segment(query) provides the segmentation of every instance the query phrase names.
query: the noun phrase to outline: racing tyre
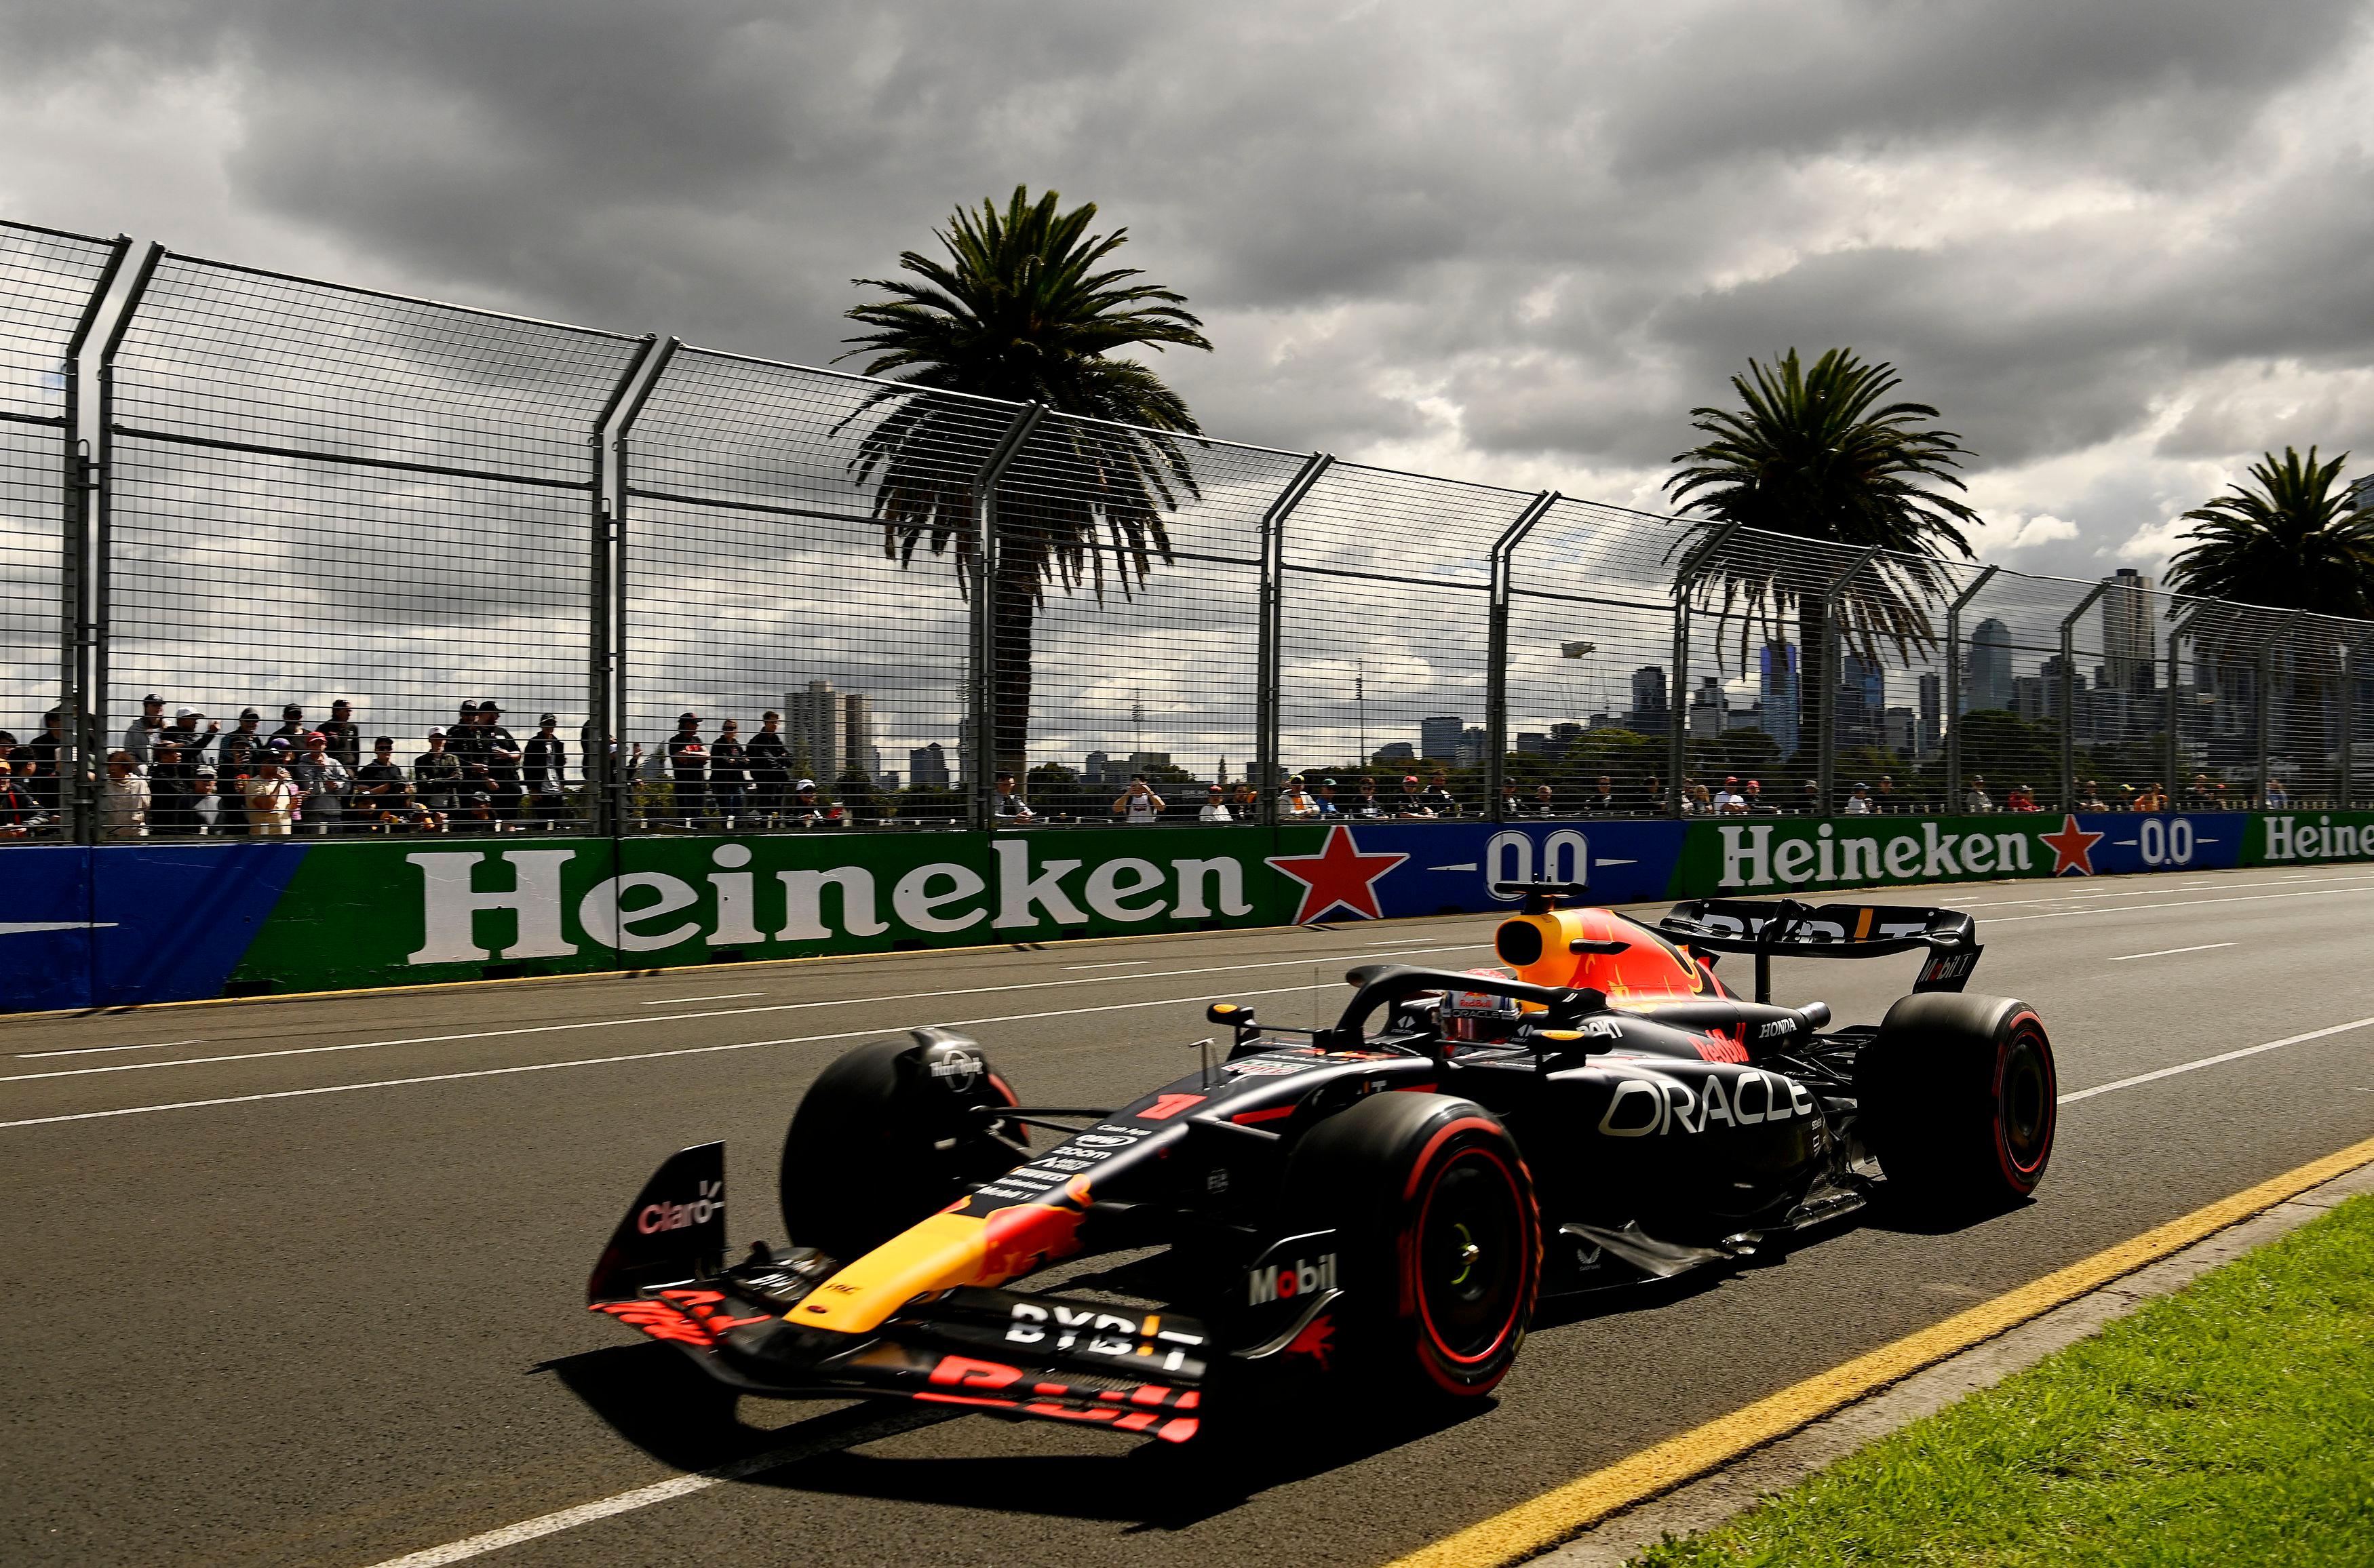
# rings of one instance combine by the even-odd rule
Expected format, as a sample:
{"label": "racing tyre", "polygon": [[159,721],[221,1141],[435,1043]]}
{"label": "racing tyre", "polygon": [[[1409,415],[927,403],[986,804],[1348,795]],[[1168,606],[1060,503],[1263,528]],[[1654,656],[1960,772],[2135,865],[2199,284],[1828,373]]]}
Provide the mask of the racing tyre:
{"label": "racing tyre", "polygon": [[814,1247],[843,1263],[853,1260],[961,1196],[968,1183],[994,1177],[1028,1155],[1022,1128],[979,1116],[981,1107],[1018,1104],[975,1042],[946,1030],[917,1029],[907,1037],[873,1041],[840,1055],[811,1084],[788,1127],[780,1172],[780,1201],[790,1241]]}
{"label": "racing tyre", "polygon": [[1922,992],[1898,1000],[1857,1060],[1855,1080],[1863,1137],[1892,1185],[1917,1202],[1955,1212],[1996,1211],[2027,1197],[2040,1182],[2051,1154],[2057,1121],[2057,1073],[2047,1033],[2033,1008],[2011,999]]}
{"label": "racing tyre", "polygon": [[1538,1289],[1542,1250],[1538,1208],[1529,1171],[1499,1120],[1474,1103],[1429,1093],[1376,1093],[1322,1123],[1303,1139],[1291,1156],[1285,1187],[1289,1211],[1339,1233],[1343,1297],[1335,1310],[1343,1352],[1393,1390],[1462,1398],[1485,1396],[1505,1376],[1528,1329]]}

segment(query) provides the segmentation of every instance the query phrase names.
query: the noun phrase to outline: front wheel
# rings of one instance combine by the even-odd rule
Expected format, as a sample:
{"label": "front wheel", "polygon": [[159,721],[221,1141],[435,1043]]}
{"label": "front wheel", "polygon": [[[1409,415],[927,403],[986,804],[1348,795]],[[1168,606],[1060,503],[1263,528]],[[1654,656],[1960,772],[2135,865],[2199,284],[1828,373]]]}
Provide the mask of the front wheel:
{"label": "front wheel", "polygon": [[1505,1376],[1527,1332],[1538,1289],[1542,1246],[1538,1209],[1529,1171],[1499,1120],[1470,1102],[1439,1094],[1396,1092],[1372,1094],[1314,1129],[1294,1152],[1285,1182],[1289,1209],[1341,1236],[1344,1298],[1337,1310],[1346,1352],[1403,1389],[1462,1398],[1485,1396]]}
{"label": "front wheel", "polygon": [[1889,1180],[1920,1200],[1952,1210],[1995,1210],[2027,1198],[2039,1184],[2049,1164],[2057,1128],[2057,1072],[2048,1036],[2034,1008],[2010,999],[1922,992],[1898,1000],[1856,1063],[1856,1083],[1863,1135]]}

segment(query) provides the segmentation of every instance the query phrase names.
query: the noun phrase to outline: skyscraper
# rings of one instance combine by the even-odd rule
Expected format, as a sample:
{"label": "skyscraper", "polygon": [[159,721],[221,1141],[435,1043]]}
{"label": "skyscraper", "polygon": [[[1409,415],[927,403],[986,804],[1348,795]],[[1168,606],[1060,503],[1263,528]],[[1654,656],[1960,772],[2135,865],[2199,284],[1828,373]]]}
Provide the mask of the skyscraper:
{"label": "skyscraper", "polygon": [[943,748],[939,743],[933,743],[924,747],[910,750],[910,783],[915,787],[948,788],[951,782],[949,769]]}
{"label": "skyscraper", "polygon": [[824,782],[838,777],[843,766],[846,711],[841,696],[829,680],[811,680],[805,690],[786,695],[783,705],[783,739],[794,766]]}
{"label": "skyscraper", "polygon": [[856,772],[871,778],[880,771],[880,755],[875,743],[870,695],[851,692],[842,696],[842,754],[836,771],[842,774]]}
{"label": "skyscraper", "polygon": [[1919,676],[1919,725],[1916,734],[1917,755],[1924,756],[1933,754],[1939,749],[1942,737],[1942,681],[1935,672],[1925,672]]}
{"label": "skyscraper", "polygon": [[2010,641],[2007,626],[1998,618],[1982,619],[1970,637],[1968,653],[1968,709],[2009,708],[2013,703]]}
{"label": "skyscraper", "polygon": [[1784,639],[1769,640],[1761,649],[1758,696],[1762,727],[1783,756],[1793,755],[1798,748],[1798,649]]}
{"label": "skyscraper", "polygon": [[2152,668],[2154,654],[2152,580],[2131,568],[2121,568],[2109,579],[2100,603],[2108,684],[2115,692],[2134,692],[2140,673]]}
{"label": "skyscraper", "polygon": [[1666,673],[1662,666],[1651,665],[1637,668],[1630,677],[1631,696],[1630,727],[1639,733],[1653,735],[1665,733],[1668,721]]}
{"label": "skyscraper", "polygon": [[1456,716],[1428,717],[1421,720],[1418,756],[1449,762],[1454,760],[1459,751],[1464,729],[1462,719]]}

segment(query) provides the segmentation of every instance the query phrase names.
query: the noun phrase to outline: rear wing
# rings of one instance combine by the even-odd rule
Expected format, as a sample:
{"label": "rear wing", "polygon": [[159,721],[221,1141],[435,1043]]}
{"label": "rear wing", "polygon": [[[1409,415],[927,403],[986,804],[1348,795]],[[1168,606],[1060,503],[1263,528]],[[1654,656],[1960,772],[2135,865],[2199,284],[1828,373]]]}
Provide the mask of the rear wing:
{"label": "rear wing", "polygon": [[1983,950],[1976,939],[1975,921],[1967,913],[1936,907],[1835,904],[1812,907],[1794,900],[1702,899],[1677,904],[1656,926],[1663,934],[1703,951],[1749,953],[1757,958],[1757,1000],[1769,1001],[1769,959],[1775,953],[1793,957],[1863,958],[1916,951],[1929,954],[1913,988],[1917,991],[1961,991]]}

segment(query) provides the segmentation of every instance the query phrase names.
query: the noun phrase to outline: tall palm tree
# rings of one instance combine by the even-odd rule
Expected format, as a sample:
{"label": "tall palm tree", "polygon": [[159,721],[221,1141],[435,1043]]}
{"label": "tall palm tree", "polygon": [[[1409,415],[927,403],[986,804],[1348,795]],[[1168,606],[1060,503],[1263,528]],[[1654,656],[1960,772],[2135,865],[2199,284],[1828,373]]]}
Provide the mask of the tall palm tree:
{"label": "tall palm tree", "polygon": [[954,557],[968,579],[980,540],[970,477],[998,415],[951,393],[1042,404],[1072,418],[1043,421],[997,486],[995,568],[989,589],[993,631],[993,755],[998,769],[1022,773],[1031,705],[1033,622],[1051,581],[1070,593],[1087,584],[1102,603],[1110,552],[1123,596],[1146,579],[1151,558],[1172,559],[1163,512],[1199,494],[1194,473],[1177,438],[1201,434],[1184,401],[1144,364],[1114,354],[1137,345],[1212,348],[1180,295],[1105,261],[1127,240],[1127,229],[1089,233],[1098,208],[1086,203],[1065,213],[1052,190],[1034,200],[1018,185],[1003,212],[991,201],[955,213],[947,228],[935,231],[946,259],[904,251],[899,264],[913,279],[855,279],[891,297],[851,308],[848,317],[871,328],[842,358],[870,354],[864,371],[902,383],[869,396],[843,425],[878,412],[849,464],[885,527],[885,553],[910,566],[919,544]]}
{"label": "tall palm tree", "polygon": [[2353,510],[2356,497],[2336,483],[2348,453],[2320,464],[2315,446],[2305,458],[2289,446],[2280,462],[2269,451],[2249,470],[2251,481],[2182,515],[2199,524],[2186,535],[2192,543],[2172,558],[2167,582],[2171,591],[2198,597],[2359,618],[2374,617],[2374,510]]}
{"label": "tall palm tree", "polygon": [[[1967,558],[1972,552],[1958,525],[1979,521],[1973,509],[1937,487],[1967,488],[1953,472],[1969,454],[1956,433],[1928,427],[1939,411],[1927,404],[1884,400],[1902,383],[1890,364],[1865,364],[1851,349],[1832,348],[1805,369],[1793,346],[1771,368],[1750,358],[1747,376],[1731,378],[1742,408],[1695,407],[1692,426],[1709,439],[1673,460],[1685,465],[1663,486],[1686,511],[1775,533],[1850,547],[1880,546],[1890,552],[1859,573],[1839,598],[1843,645],[1875,664],[1880,641],[1891,643],[1901,656],[1936,642],[1928,610],[1943,591],[1944,575],[1932,562],[1948,545]],[[1825,569],[1783,558],[1768,547],[1748,545],[1700,563],[1694,591],[1702,605],[1740,617],[1740,661],[1745,673],[1748,632],[1793,613],[1798,624],[1800,746],[1813,743],[1818,720],[1819,670],[1811,667],[1823,642]]]}

